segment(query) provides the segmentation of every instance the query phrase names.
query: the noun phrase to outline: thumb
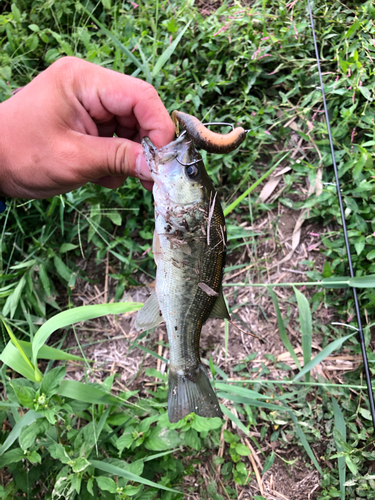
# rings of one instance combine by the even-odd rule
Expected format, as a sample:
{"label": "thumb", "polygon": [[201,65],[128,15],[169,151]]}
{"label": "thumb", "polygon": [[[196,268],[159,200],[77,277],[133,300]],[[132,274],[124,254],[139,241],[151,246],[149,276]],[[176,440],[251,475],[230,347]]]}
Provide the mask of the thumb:
{"label": "thumb", "polygon": [[[90,181],[94,182],[104,177],[121,178],[124,180],[129,176],[136,177],[143,181],[148,181],[152,180],[143,152],[141,144],[127,139],[111,137],[100,137],[80,134],[79,155],[79,159],[78,163],[79,173],[86,182]],[[112,187],[111,184],[106,187]]]}

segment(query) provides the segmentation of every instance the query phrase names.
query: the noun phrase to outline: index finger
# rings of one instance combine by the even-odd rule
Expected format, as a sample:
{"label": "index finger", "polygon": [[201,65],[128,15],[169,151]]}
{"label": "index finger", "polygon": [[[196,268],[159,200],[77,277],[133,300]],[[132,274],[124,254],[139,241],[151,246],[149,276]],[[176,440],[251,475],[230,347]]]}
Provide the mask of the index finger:
{"label": "index finger", "polygon": [[87,71],[80,75],[80,79],[76,82],[79,89],[78,98],[93,119],[98,122],[108,120],[111,116],[115,116],[119,126],[127,129],[132,128],[139,131],[140,138],[148,135],[154,144],[159,147],[166,145],[174,139],[174,125],[155,88],[142,80],[97,66],[91,63],[84,62],[87,66]]}

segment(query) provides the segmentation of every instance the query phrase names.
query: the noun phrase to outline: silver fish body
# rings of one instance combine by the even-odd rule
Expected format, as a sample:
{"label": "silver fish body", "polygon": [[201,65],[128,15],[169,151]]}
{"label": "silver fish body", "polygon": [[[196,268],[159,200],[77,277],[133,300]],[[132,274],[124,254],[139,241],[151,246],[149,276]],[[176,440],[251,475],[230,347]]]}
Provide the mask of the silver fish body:
{"label": "silver fish body", "polygon": [[200,359],[199,344],[202,326],[210,316],[230,318],[222,294],[221,288],[226,249],[226,231],[223,213],[213,185],[206,171],[202,160],[189,137],[185,134],[165,147],[157,149],[147,137],[142,142],[147,162],[154,182],[153,192],[155,204],[155,227],[153,249],[157,270],[155,291],[138,314],[136,325],[139,329],[150,328],[165,320],[170,347],[168,413],[171,422],[176,422],[191,412],[207,417],[222,416],[219,404]]}

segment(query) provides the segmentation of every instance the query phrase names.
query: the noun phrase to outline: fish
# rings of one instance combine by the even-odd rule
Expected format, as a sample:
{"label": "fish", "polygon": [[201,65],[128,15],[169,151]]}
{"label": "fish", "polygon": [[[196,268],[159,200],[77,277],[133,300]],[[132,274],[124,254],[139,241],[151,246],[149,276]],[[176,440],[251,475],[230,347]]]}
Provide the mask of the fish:
{"label": "fish", "polygon": [[202,327],[209,317],[231,319],[222,294],[223,271],[225,266],[227,237],[223,212],[213,184],[207,173],[201,156],[188,133],[184,133],[171,143],[158,149],[147,136],[142,139],[144,154],[154,183],[153,192],[155,212],[155,228],[153,240],[153,255],[157,267],[155,289],[137,315],[135,326],[139,330],[151,329],[165,320],[170,348],[168,408],[169,421],[175,423],[192,412],[203,417],[222,417],[220,406],[200,357],[200,339]]}

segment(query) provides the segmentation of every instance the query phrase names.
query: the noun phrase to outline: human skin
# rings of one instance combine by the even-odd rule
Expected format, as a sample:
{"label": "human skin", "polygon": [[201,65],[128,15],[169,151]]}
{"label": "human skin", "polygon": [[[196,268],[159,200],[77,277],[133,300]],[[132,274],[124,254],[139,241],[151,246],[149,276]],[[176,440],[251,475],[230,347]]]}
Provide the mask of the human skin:
{"label": "human skin", "polygon": [[109,70],[74,57],[64,57],[54,63],[8,100],[0,104],[0,193],[6,196],[33,199],[47,198],[73,190],[89,182],[94,182],[105,187],[119,188],[129,176],[138,177],[146,189],[152,189],[151,177],[142,152],[141,139],[146,135],[159,147],[166,145],[174,139],[174,126],[154,87],[141,80]]}

